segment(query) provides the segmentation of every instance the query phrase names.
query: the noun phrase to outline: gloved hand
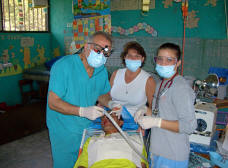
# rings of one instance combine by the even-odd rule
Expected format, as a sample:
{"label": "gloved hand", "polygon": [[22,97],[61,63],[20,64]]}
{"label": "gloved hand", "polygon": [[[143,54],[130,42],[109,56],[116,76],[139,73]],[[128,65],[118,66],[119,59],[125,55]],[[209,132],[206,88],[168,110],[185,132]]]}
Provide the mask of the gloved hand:
{"label": "gloved hand", "polygon": [[162,119],[160,118],[148,116],[143,116],[139,118],[138,121],[139,125],[144,129],[148,129],[151,128],[156,127],[160,128],[161,127],[161,123]]}
{"label": "gloved hand", "polygon": [[147,106],[143,105],[145,106],[138,107],[140,108],[135,112],[134,117],[135,122],[137,123],[140,117],[144,116],[145,113],[146,115],[147,110]]}
{"label": "gloved hand", "polygon": [[79,116],[81,117],[85,117],[91,120],[95,120],[95,119],[104,115],[104,109],[100,107],[96,106],[91,106],[89,107],[80,107],[79,112]]}
{"label": "gloved hand", "polygon": [[120,104],[115,102],[111,100],[111,101],[108,102],[108,106],[112,111],[112,113],[115,113],[118,117],[119,118],[120,118],[122,110],[122,105],[120,105]]}

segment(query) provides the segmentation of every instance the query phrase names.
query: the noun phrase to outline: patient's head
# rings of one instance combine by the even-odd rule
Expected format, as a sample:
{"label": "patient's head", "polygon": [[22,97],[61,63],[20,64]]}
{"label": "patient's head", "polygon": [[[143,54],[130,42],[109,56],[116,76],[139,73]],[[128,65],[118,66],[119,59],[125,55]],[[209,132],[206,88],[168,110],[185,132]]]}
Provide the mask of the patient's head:
{"label": "patient's head", "polygon": [[[101,120],[101,124],[106,135],[107,134],[111,134],[117,132],[118,132],[118,131],[109,118],[104,115]],[[112,113],[111,115],[112,117],[115,121],[120,127],[123,125],[123,120],[121,116],[119,120],[117,115],[116,117],[116,114]]]}

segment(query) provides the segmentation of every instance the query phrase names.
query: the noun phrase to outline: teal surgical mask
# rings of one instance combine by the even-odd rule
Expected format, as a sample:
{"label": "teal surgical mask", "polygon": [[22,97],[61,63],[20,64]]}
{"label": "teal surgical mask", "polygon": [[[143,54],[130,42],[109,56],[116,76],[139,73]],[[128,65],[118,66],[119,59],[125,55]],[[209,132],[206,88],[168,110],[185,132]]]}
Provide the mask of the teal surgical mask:
{"label": "teal surgical mask", "polygon": [[141,67],[142,63],[141,60],[137,60],[125,59],[125,62],[126,66],[130,71],[135,72],[136,72],[139,67]]}
{"label": "teal surgical mask", "polygon": [[155,69],[159,75],[160,76],[163,78],[166,78],[167,79],[172,77],[176,72],[174,69],[175,69],[175,65],[177,64],[172,65],[162,66],[158,64],[156,64],[156,68]]}
{"label": "teal surgical mask", "polygon": [[97,68],[105,64],[107,59],[108,58],[104,57],[103,53],[98,53],[100,54],[96,53],[93,49],[92,51],[91,49],[90,54],[87,58],[87,61],[90,66],[94,68]]}

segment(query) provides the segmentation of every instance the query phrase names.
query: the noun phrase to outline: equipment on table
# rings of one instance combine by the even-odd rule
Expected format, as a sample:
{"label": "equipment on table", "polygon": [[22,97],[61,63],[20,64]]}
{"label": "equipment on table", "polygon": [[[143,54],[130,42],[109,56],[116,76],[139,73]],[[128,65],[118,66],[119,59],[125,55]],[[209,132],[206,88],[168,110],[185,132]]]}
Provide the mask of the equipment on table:
{"label": "equipment on table", "polygon": [[[215,97],[217,97],[218,92],[219,80],[217,75],[215,74],[209,74],[207,78],[201,81],[202,80],[196,80],[194,83],[194,91],[195,89],[197,99],[203,100],[207,99],[211,99]],[[212,101],[207,101],[210,102]]]}
{"label": "equipment on table", "polygon": [[202,103],[197,103],[195,106],[195,113],[197,121],[197,127],[193,134],[191,134],[189,138],[190,142],[192,142],[206,145],[210,145],[211,141],[212,138],[215,132],[215,126],[217,111],[216,105],[212,103],[204,103],[200,102]]}

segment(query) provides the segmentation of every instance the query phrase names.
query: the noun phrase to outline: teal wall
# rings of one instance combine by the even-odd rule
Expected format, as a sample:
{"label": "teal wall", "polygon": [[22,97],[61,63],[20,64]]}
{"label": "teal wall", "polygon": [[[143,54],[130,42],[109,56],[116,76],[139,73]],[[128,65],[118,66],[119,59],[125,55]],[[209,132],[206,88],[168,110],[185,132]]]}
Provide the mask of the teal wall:
{"label": "teal wall", "polygon": [[[208,71],[210,67],[217,67],[228,68],[228,55],[226,54],[228,51],[228,46],[226,20],[225,5],[224,0],[216,0],[216,7],[211,4],[207,5],[206,6],[207,0],[189,0],[189,5],[188,12],[196,11],[196,19],[199,19],[197,27],[191,28],[186,28],[186,39],[184,59],[184,75],[193,76],[200,79],[204,79],[207,75]],[[162,43],[171,42],[178,43],[182,49],[183,33],[183,20],[181,8],[181,3],[177,3],[173,2],[169,8],[164,8],[164,4],[165,0],[160,1],[156,0],[156,5],[155,9],[150,9],[148,13],[142,14],[141,10],[131,10],[125,11],[123,10],[111,12],[112,20],[112,26],[124,28],[126,30],[140,23],[145,23],[154,28],[157,32],[157,37],[153,37],[145,31],[141,30],[132,34],[128,35],[128,37],[133,37],[145,48],[148,58],[146,63],[144,69],[148,71],[155,72],[154,65],[151,61],[156,52],[156,50]],[[121,38],[126,38],[126,36],[118,33],[112,33],[113,36]]]}
{"label": "teal wall", "polygon": [[[22,79],[22,73],[23,69],[32,67],[38,65],[51,58],[50,39],[50,34],[48,33],[0,33],[0,41],[1,43],[0,54],[1,59],[0,63],[2,63],[3,55],[5,54],[3,50],[8,50],[8,57],[9,55],[8,62],[9,62],[13,64],[13,66],[9,68],[4,68],[4,70],[0,70],[0,102],[7,102],[8,105],[13,105],[17,104],[21,102],[21,96],[19,90],[18,80]],[[34,39],[34,44],[27,49],[21,46],[21,39],[27,37],[29,37]],[[29,60],[31,64],[25,65],[24,58],[24,53],[26,49],[30,53],[30,58]]]}
{"label": "teal wall", "polygon": [[[52,49],[57,48],[61,49],[60,50],[60,55],[63,55],[64,53],[64,36],[74,35],[69,31],[73,29],[71,28],[67,28],[67,23],[71,23],[73,22],[72,5],[72,0],[63,0],[65,1],[59,0],[50,0],[50,8],[51,6],[50,13],[51,11],[50,16],[51,33],[52,43],[51,45]],[[68,33],[64,33],[64,29],[66,31],[67,29]]]}
{"label": "teal wall", "polygon": [[0,77],[0,102],[7,102],[8,105],[13,105],[18,104],[21,100],[18,84],[18,80],[22,79],[22,75],[21,74],[19,75],[14,75],[6,77]]}
{"label": "teal wall", "polygon": [[[59,0],[50,0],[50,29],[50,33],[0,33],[0,57],[4,56],[3,55],[3,51],[7,49],[10,57],[9,62],[17,62],[20,66],[22,71],[25,68],[23,59],[24,59],[23,51],[23,47],[21,47],[20,43],[20,39],[24,37],[29,37],[34,38],[34,46],[29,47],[31,58],[31,60],[34,64],[32,66],[39,64],[39,58],[34,62],[33,58],[38,55],[37,49],[39,45],[45,49],[44,57],[46,58],[46,61],[54,57],[55,56],[64,55],[64,36],[67,34],[63,32],[66,28],[67,23],[71,23],[73,19],[72,10],[72,0],[66,0],[65,1]],[[1,76],[1,70],[0,72],[0,102],[5,102],[9,105],[13,105],[21,103],[21,97],[18,84],[18,80],[22,79],[22,73],[18,71],[18,74],[14,75]],[[11,58],[11,52],[15,53],[15,58]],[[55,53],[55,49],[60,52]],[[69,30],[67,35],[69,36]],[[1,64],[1,59],[0,62]]]}
{"label": "teal wall", "polygon": [[[210,43],[209,47],[213,46],[213,44],[218,44],[216,47],[222,46],[224,49],[217,51],[222,53],[227,46],[221,45],[227,43],[226,38],[227,38],[226,27],[226,19],[224,9],[224,0],[217,0],[217,4],[214,8],[213,5],[205,6],[206,0],[189,0],[189,11],[195,10],[197,15],[200,19],[198,23],[198,28],[186,29],[186,35],[189,39],[186,43],[187,53],[186,60],[194,60],[187,64],[187,70],[188,74],[191,74],[191,66],[195,68],[192,74],[197,75],[201,65],[203,61],[203,68],[207,68],[211,65],[219,65],[221,62],[223,67],[228,67],[227,59],[222,56],[221,55],[219,60],[207,58],[204,54],[207,53],[205,46]],[[10,38],[14,36],[18,36],[22,37],[27,36],[34,38],[34,46],[30,47],[31,57],[37,56],[37,45],[43,46],[45,49],[45,57],[52,58],[53,56],[64,55],[64,37],[72,35],[70,30],[72,29],[67,27],[67,23],[71,23],[73,21],[72,8],[72,0],[50,0],[50,33],[0,33],[0,49],[1,57],[5,49],[9,49],[9,53],[14,52],[15,54],[15,59],[11,59],[12,62],[18,62],[18,58],[21,66],[23,69],[23,48],[20,47],[20,40],[11,40]],[[164,8],[162,2],[164,1],[156,0],[156,8],[149,11],[146,16],[142,16],[140,10],[120,11],[112,11],[111,13],[113,26],[120,26],[124,28],[128,28],[133,26],[140,22],[145,22],[153,27],[158,33],[158,38],[166,40],[166,38],[171,38],[174,42],[176,37],[178,42],[180,45],[183,34],[183,25],[182,14],[180,9],[181,5],[180,3],[173,3],[173,6],[169,8]],[[0,102],[5,102],[10,105],[17,104],[21,102],[18,85],[18,80],[22,79],[22,74],[0,77]],[[198,46],[199,53],[190,54],[194,50],[194,45],[191,46],[188,41],[194,41],[195,37],[201,42]],[[129,36],[142,38],[149,35],[144,31],[140,31]],[[113,36],[121,36],[118,34],[113,32]],[[208,70],[202,70],[204,74]],[[150,51],[150,46],[146,50]],[[69,30],[66,34],[65,30]],[[58,52],[56,54],[56,48]],[[225,56],[225,54],[219,54]]]}
{"label": "teal wall", "polygon": [[[156,0],[156,5],[155,9],[150,9],[150,11],[143,16],[141,13],[141,10],[121,11],[111,11],[112,21],[112,26],[119,26],[125,28],[129,28],[135,25],[140,22],[145,22],[154,28],[158,33],[158,37],[183,37],[183,22],[181,8],[181,3],[176,3],[172,2],[173,6],[166,8],[163,7],[163,2],[165,1]],[[194,38],[213,39],[226,39],[226,18],[225,13],[224,0],[217,0],[216,6],[208,5],[210,6],[205,6],[207,0],[189,0],[189,7],[188,11],[191,12],[192,10],[196,11],[196,18],[199,18],[198,27],[194,28],[186,28],[186,37]],[[130,36],[148,36],[148,34],[144,31],[140,31]],[[120,35],[114,32],[113,36],[118,36]]]}

